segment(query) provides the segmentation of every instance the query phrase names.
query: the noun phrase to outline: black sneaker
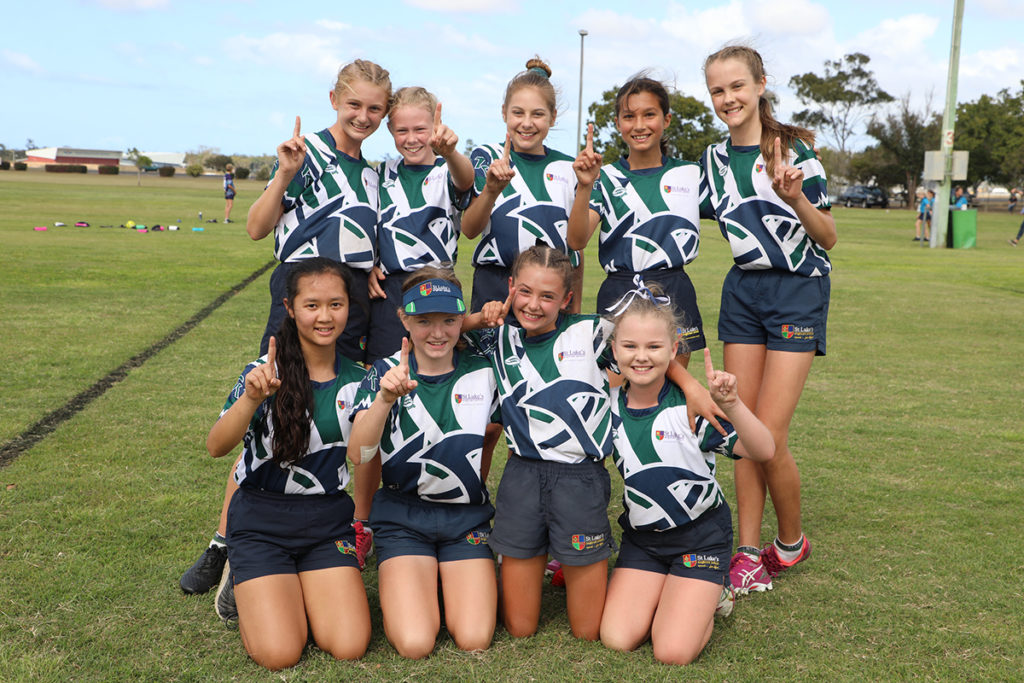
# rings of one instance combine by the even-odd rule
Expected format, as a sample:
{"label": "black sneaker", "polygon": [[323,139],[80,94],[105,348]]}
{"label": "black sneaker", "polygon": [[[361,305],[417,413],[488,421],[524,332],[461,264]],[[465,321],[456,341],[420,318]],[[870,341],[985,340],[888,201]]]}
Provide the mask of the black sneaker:
{"label": "black sneaker", "polygon": [[181,589],[187,594],[204,594],[216,586],[220,580],[227,558],[227,548],[211,544],[188,570],[184,573],[179,582]]}
{"label": "black sneaker", "polygon": [[230,566],[228,563],[224,568],[216,596],[215,605],[215,609],[217,614],[228,627],[237,627],[238,616],[233,589],[233,578],[230,571]]}

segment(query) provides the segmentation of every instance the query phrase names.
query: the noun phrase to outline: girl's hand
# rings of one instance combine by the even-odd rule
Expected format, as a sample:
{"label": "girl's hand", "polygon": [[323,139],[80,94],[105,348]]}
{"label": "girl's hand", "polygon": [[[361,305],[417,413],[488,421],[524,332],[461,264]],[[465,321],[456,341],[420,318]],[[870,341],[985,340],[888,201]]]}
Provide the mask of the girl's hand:
{"label": "girl's hand", "polygon": [[803,171],[788,164],[788,153],[784,159],[782,152],[780,139],[776,136],[774,144],[774,169],[772,187],[776,194],[788,204],[792,205],[802,196],[802,186],[804,175]]}
{"label": "girl's hand", "polygon": [[589,123],[585,147],[580,152],[573,164],[573,168],[576,174],[579,185],[592,186],[599,177],[604,158],[593,150],[593,124]]}
{"label": "girl's hand", "polygon": [[442,123],[441,117],[442,105],[438,102],[435,113],[434,120],[434,128],[429,143],[434,153],[446,159],[456,152],[456,147],[459,139],[457,135]]}
{"label": "girl's hand", "polygon": [[509,132],[507,133],[503,153],[501,157],[490,165],[487,171],[485,189],[489,190],[495,194],[499,194],[504,190],[515,175],[515,170],[511,167],[510,156],[512,146]]}
{"label": "girl's hand", "polygon": [[293,137],[277,146],[278,164],[278,173],[290,180],[301,167],[305,157],[306,151],[304,139],[300,132],[300,117],[296,116]]}
{"label": "girl's hand", "polygon": [[379,283],[383,281],[385,277],[379,266],[373,266],[368,277],[368,282],[369,298],[374,299],[384,299],[387,295]]}
{"label": "girl's hand", "polygon": [[245,377],[245,391],[248,398],[260,403],[276,393],[281,383],[277,376],[276,365],[276,338],[271,335],[268,346],[267,362],[253,368]]}
{"label": "girl's hand", "polygon": [[706,377],[709,392],[712,398],[719,406],[726,407],[732,406],[738,400],[737,381],[735,376],[724,371],[715,370],[712,363],[710,349],[704,348],[704,358]]}
{"label": "girl's hand", "polygon": [[399,364],[389,370],[380,381],[380,395],[386,403],[392,404],[400,397],[411,393],[418,385],[418,381],[410,379],[409,362],[409,354],[410,346],[408,338],[403,338]]}
{"label": "girl's hand", "polygon": [[516,290],[514,287],[510,289],[509,295],[504,303],[496,301],[491,301],[484,304],[480,312],[483,323],[486,327],[496,327],[504,324],[504,318],[508,315],[513,301],[516,294]]}

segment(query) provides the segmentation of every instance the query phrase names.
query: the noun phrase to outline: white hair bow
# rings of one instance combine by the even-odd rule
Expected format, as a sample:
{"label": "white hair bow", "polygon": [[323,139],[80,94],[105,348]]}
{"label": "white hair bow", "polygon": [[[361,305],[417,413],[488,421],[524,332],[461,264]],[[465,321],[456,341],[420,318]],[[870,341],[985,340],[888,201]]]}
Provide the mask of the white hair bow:
{"label": "white hair bow", "polygon": [[667,296],[657,296],[646,286],[640,274],[636,274],[633,279],[634,288],[626,293],[616,302],[605,310],[613,316],[617,316],[625,312],[637,297],[651,301],[658,305],[666,305],[671,304],[671,299]]}

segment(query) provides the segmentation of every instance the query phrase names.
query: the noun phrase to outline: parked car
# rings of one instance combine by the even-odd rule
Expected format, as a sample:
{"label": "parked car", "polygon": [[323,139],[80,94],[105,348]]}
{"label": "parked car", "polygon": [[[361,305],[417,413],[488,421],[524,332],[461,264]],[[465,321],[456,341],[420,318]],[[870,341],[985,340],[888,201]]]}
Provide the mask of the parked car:
{"label": "parked car", "polygon": [[855,185],[846,189],[839,195],[838,199],[840,203],[847,207],[856,206],[860,206],[866,208],[877,206],[883,208],[888,208],[888,198],[883,190],[877,186]]}

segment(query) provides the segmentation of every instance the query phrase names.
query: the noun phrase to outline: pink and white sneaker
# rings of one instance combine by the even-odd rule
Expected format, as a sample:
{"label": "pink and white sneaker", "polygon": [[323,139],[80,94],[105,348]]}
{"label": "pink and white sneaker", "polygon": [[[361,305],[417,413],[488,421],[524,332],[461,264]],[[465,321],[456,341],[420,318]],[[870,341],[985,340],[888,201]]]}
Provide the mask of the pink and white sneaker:
{"label": "pink and white sneaker", "polygon": [[809,558],[811,554],[811,544],[808,538],[804,535],[803,540],[803,545],[799,556],[794,560],[790,562],[784,561],[778,554],[774,543],[769,544],[762,549],[760,555],[760,561],[767,572],[771,577],[775,577],[784,571]]}
{"label": "pink and white sneaker", "polygon": [[747,595],[751,592],[759,592],[770,591],[773,587],[771,577],[765,570],[760,557],[753,557],[743,552],[737,552],[732,558],[730,564],[730,582],[737,596]]}

